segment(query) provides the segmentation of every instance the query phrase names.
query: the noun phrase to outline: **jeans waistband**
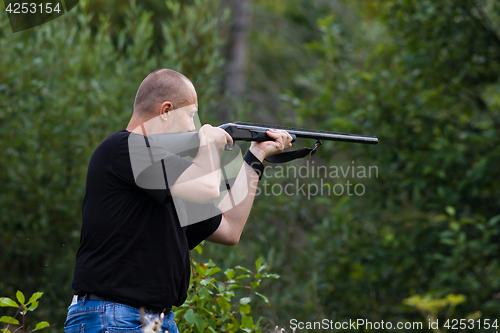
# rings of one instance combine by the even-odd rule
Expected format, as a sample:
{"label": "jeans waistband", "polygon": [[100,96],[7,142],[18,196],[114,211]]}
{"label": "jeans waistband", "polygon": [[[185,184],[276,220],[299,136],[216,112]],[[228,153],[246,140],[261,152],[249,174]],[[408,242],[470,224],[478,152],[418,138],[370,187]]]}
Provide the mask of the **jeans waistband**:
{"label": "jeans waistband", "polygon": [[152,313],[158,314],[163,313],[168,313],[171,311],[171,307],[161,308],[152,307],[138,306],[136,305],[111,298],[107,297],[104,297],[92,294],[87,294],[85,295],[78,295],[78,300],[87,299],[85,300],[92,301],[102,301],[107,302],[118,303],[134,307],[139,309],[142,308],[146,311]]}

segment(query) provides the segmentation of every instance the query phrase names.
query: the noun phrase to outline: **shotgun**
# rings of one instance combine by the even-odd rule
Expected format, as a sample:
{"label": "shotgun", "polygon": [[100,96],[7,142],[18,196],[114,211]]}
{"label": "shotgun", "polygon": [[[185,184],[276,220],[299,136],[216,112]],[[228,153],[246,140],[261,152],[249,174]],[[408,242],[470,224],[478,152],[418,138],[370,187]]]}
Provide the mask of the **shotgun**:
{"label": "shotgun", "polygon": [[[261,142],[274,140],[266,134],[266,130],[273,129],[286,130],[292,137],[292,143],[298,138],[315,139],[317,144],[312,148],[301,148],[297,150],[284,152],[280,154],[269,157],[266,160],[273,163],[284,163],[295,159],[313,155],[321,144],[321,140],[336,141],[365,144],[378,144],[378,139],[374,136],[368,136],[324,131],[280,126],[264,124],[249,123],[236,121],[218,126],[223,129],[232,137],[234,141]],[[199,145],[199,140],[197,132],[185,132],[187,133],[164,134],[155,134],[148,136],[152,141],[165,147],[170,147],[169,151],[186,156],[188,155],[195,156]],[[226,150],[232,150],[233,147],[226,147]]]}

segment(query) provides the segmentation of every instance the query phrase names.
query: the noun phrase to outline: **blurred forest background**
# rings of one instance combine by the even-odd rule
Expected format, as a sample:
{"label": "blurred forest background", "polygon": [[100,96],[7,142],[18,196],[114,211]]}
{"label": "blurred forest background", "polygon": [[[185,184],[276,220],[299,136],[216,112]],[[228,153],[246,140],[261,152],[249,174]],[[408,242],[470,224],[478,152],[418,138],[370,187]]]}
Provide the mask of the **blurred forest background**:
{"label": "blurred forest background", "polygon": [[[378,178],[324,178],[322,183],[364,184],[365,195],[258,196],[240,243],[232,248],[205,243],[202,255],[193,254],[198,261],[211,259],[223,268],[235,265],[251,266],[260,255],[269,263],[269,270],[282,278],[264,282],[260,292],[269,297],[271,305],[262,304],[256,309],[265,324],[287,326],[293,317],[300,321],[366,319],[373,321],[426,321],[423,315],[402,300],[415,295],[439,300],[450,294],[463,294],[467,300],[456,307],[453,318],[497,318],[500,311],[500,133],[500,2],[493,0],[246,0],[134,1],[83,1],[67,15],[36,28],[13,34],[4,8],[0,3],[0,138],[3,154],[0,160],[0,296],[14,297],[16,290],[45,292],[37,316],[54,324],[52,331],[61,331],[72,294],[71,283],[75,255],[78,247],[87,165],[94,148],[108,135],[126,127],[132,111],[135,93],[144,76],[157,68],[171,68],[186,74],[197,87],[201,122],[216,125],[229,120],[251,121],[378,136],[380,143],[376,146],[326,142],[313,159],[316,166],[378,166]],[[295,183],[295,179],[266,177],[269,184]],[[301,179],[301,184],[320,184],[320,178]],[[298,141],[296,147],[314,144]],[[307,160],[291,162],[298,167]],[[443,320],[446,309],[437,315]]]}

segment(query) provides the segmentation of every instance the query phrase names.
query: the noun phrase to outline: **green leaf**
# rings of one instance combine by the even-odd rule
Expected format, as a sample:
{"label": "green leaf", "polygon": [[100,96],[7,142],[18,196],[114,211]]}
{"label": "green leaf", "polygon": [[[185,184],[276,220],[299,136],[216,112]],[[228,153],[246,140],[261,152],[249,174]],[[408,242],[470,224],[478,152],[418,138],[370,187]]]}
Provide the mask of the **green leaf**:
{"label": "green leaf", "polygon": [[245,297],[240,299],[240,304],[246,304],[250,303],[251,299],[250,297]]}
{"label": "green leaf", "polygon": [[231,305],[225,297],[219,297],[217,303],[223,310],[227,312],[228,311],[231,309]]}
{"label": "green leaf", "polygon": [[449,223],[449,225],[450,229],[456,232],[460,230],[460,224],[457,222],[453,221]]}
{"label": "green leaf", "polygon": [[437,223],[438,222],[446,221],[450,218],[448,216],[444,214],[441,214],[432,218],[432,221]]}
{"label": "green leaf", "polygon": [[7,328],[3,328],[5,329],[0,329],[0,332],[5,333],[13,333]]}
{"label": "green leaf", "polygon": [[206,273],[208,269],[207,266],[202,263],[199,263],[196,268],[196,272],[198,273],[200,277],[206,276]]}
{"label": "green leaf", "polygon": [[233,319],[232,317],[233,323],[232,332],[239,332],[238,328],[240,327],[240,323],[236,318],[235,316]]}
{"label": "green leaf", "polygon": [[200,298],[201,299],[210,298],[210,296],[209,291],[205,288],[201,288],[198,293],[198,294]]}
{"label": "green leaf", "polygon": [[50,324],[48,322],[44,321],[38,323],[33,331],[36,331],[50,326]]}
{"label": "green leaf", "polygon": [[199,253],[197,254],[202,254],[202,250],[203,251],[201,246],[199,245],[198,245],[193,249],[195,250]]}
{"label": "green leaf", "polygon": [[257,292],[255,292],[255,294],[263,299],[267,305],[270,305],[270,303],[267,297]]}
{"label": "green leaf", "polygon": [[2,322],[10,324],[19,324],[19,321],[16,319],[12,317],[8,316],[4,316],[0,317],[0,322]]}
{"label": "green leaf", "polygon": [[244,286],[237,284],[232,284],[230,285],[229,285],[227,289],[230,290],[232,290],[238,288],[244,288]]}
{"label": "green leaf", "polygon": [[261,269],[261,265],[263,261],[263,259],[264,258],[260,257],[256,260],[255,264],[257,271],[260,271]]}
{"label": "green leaf", "polygon": [[470,224],[474,225],[476,222],[476,220],[472,218],[465,217],[463,218],[462,218],[458,221],[462,224]]}
{"label": "green leaf", "polygon": [[184,316],[184,320],[186,320],[189,324],[190,322],[190,324],[194,322],[194,313],[193,309],[189,309],[185,312]]}
{"label": "green leaf", "polygon": [[446,205],[445,210],[449,215],[453,217],[454,215],[455,217],[456,212],[455,208],[451,206],[447,206]]}
{"label": "green leaf", "polygon": [[25,296],[24,295],[21,291],[17,291],[16,296],[17,300],[21,303],[19,304],[24,304],[25,300]]}
{"label": "green leaf", "polygon": [[43,294],[43,292],[35,292],[30,298],[27,304],[29,304],[37,301]]}
{"label": "green leaf", "polygon": [[460,294],[457,295],[453,294],[448,294],[446,297],[446,301],[447,299],[449,303],[455,306],[464,302],[465,302],[466,298],[464,295]]}
{"label": "green leaf", "polygon": [[18,308],[19,306],[16,302],[11,299],[6,297],[2,297],[1,299],[0,297],[0,306],[3,307],[13,307]]}
{"label": "green leaf", "polygon": [[281,277],[279,274],[270,274],[264,273],[263,276],[264,277],[278,279]]}
{"label": "green leaf", "polygon": [[209,275],[209,276],[221,271],[221,268],[217,267],[214,267],[210,269],[207,274]]}
{"label": "green leaf", "polygon": [[33,311],[38,307],[39,303],[38,301],[34,301],[36,302],[32,302],[28,307],[27,310],[29,311]]}
{"label": "green leaf", "polygon": [[241,322],[241,326],[244,328],[252,329],[253,327],[253,318],[250,316],[243,316]]}
{"label": "green leaf", "polygon": [[248,304],[244,304],[240,305],[238,309],[241,313],[245,314],[245,315],[250,313],[251,311],[251,306]]}
{"label": "green leaf", "polygon": [[252,272],[248,269],[244,267],[238,265],[237,267],[236,265],[236,269],[242,270],[248,273],[252,274]]}
{"label": "green leaf", "polygon": [[233,278],[235,275],[235,271],[232,269],[228,269],[224,272],[228,279],[233,279]]}
{"label": "green leaf", "polygon": [[490,226],[493,226],[499,222],[500,220],[500,215],[497,215],[493,217],[488,221],[488,225]]}
{"label": "green leaf", "polygon": [[205,321],[204,321],[203,317],[196,313],[194,315],[194,321],[195,325],[201,333],[203,330],[205,325]]}

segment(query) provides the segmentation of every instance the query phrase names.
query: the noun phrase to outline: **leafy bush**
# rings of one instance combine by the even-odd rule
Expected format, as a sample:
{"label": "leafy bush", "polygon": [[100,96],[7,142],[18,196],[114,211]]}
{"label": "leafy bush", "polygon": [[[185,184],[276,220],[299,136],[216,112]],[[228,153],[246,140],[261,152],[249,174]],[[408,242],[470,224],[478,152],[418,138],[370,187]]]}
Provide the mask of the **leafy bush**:
{"label": "leafy bush", "polygon": [[[269,299],[255,290],[259,287],[262,279],[273,278],[279,278],[278,275],[265,272],[267,266],[260,257],[255,263],[255,271],[239,266],[225,270],[222,278],[217,279],[217,273],[221,272],[221,268],[216,266],[211,260],[206,264],[199,262],[193,261],[193,271],[190,283],[190,288],[186,302],[178,308],[174,309],[176,321],[180,332],[196,332],[201,333],[206,331],[215,332],[262,332],[261,319],[256,320],[251,314],[252,308],[258,305],[258,300],[262,300],[270,306]],[[196,249],[201,253],[201,246]]]}
{"label": "leafy bush", "polygon": [[[0,297],[0,307],[12,307],[18,309],[18,314],[21,314],[22,318],[22,325],[16,317],[8,316],[4,316],[0,317],[0,322],[9,324],[4,328],[0,330],[0,332],[5,333],[17,332],[20,328],[24,332],[31,332],[40,330],[50,326],[48,322],[44,321],[40,322],[36,325],[34,329],[30,330],[26,323],[25,317],[28,311],[33,311],[38,308],[39,302],[39,298],[44,294],[41,292],[37,292],[33,294],[27,302],[24,295],[21,291],[17,291],[16,296],[18,303],[15,301],[7,297]],[[11,329],[14,325],[15,330]]]}
{"label": "leafy bush", "polygon": [[[179,8],[180,1],[169,1],[169,8],[179,14],[162,23],[165,40],[160,52],[152,46],[153,26],[149,19],[150,14],[131,2],[125,17],[125,28],[114,40],[106,16],[93,13],[87,1],[81,1],[78,7],[62,17],[36,28],[12,34],[5,10],[0,10],[0,45],[2,61],[0,65],[0,141],[4,158],[0,160],[2,191],[0,198],[0,222],[2,250],[0,290],[7,295],[15,292],[14,286],[27,291],[42,290],[52,306],[40,309],[35,315],[62,326],[71,297],[71,282],[81,223],[81,210],[88,162],[95,147],[110,134],[125,127],[132,114],[135,92],[146,75],[159,68],[173,68],[191,77],[197,89],[201,116],[207,118],[214,104],[221,75],[220,67],[223,62],[220,52],[222,41],[218,34],[217,5],[210,1],[198,0]],[[94,30],[91,22],[98,15],[99,27]]]}

